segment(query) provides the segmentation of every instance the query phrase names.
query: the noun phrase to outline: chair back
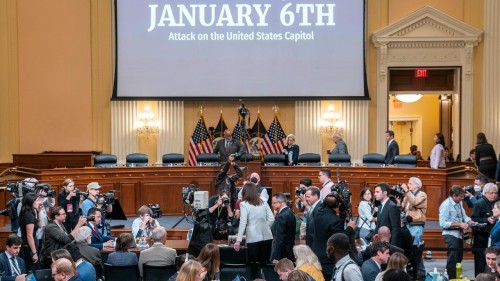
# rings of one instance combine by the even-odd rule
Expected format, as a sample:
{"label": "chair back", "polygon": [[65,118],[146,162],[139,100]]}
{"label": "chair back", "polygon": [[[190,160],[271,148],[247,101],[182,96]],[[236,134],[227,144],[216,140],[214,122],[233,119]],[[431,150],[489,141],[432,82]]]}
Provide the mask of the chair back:
{"label": "chair back", "polygon": [[407,168],[413,168],[417,167],[417,159],[416,155],[396,155],[394,159],[394,165],[398,167]]}
{"label": "chair back", "polygon": [[218,154],[214,153],[201,153],[203,154],[199,154],[197,158],[198,165],[203,166],[218,166],[219,164],[219,158]]}
{"label": "chair back", "polygon": [[340,166],[350,166],[351,164],[351,157],[349,154],[341,153],[338,153],[334,154],[330,154],[328,157],[329,165]]}
{"label": "chair back", "polygon": [[244,154],[240,155],[239,160],[241,162],[248,162],[253,161],[253,155],[249,153],[242,153]]}
{"label": "chair back", "polygon": [[233,247],[229,246],[219,246],[220,254],[220,261],[221,265],[220,272],[220,280],[233,280],[237,274],[238,275],[243,276],[246,280],[250,280],[250,266],[248,262],[247,255],[247,247],[241,247],[240,251],[236,252]]}
{"label": "chair back", "polygon": [[365,166],[372,167],[380,167],[384,165],[385,165],[385,155],[381,154],[373,153],[369,153],[364,155],[363,156],[363,163]]}
{"label": "chair back", "polygon": [[131,153],[133,154],[128,154],[126,157],[126,164],[129,168],[131,166],[140,167],[147,166],[148,164],[148,157],[146,154],[138,153]]}
{"label": "chair back", "polygon": [[155,266],[144,264],[143,267],[143,281],[168,281],[169,278],[176,273],[177,269],[175,263],[174,265],[162,266]]}
{"label": "chair back", "polygon": [[115,167],[117,164],[117,156],[110,154],[98,154],[100,155],[95,155],[94,160],[94,167],[105,168]]}
{"label": "chair back", "polygon": [[314,166],[320,166],[321,164],[321,157],[319,154],[315,153],[303,153],[305,154],[300,154],[298,157],[298,161],[297,165]]}
{"label": "chair back", "polygon": [[162,166],[183,166],[184,164],[184,156],[183,154],[175,153],[167,153],[169,154],[164,154],[162,157]]}
{"label": "chair back", "polygon": [[124,266],[113,266],[109,264],[104,264],[105,270],[105,280],[108,281],[121,281],[125,280],[130,281],[137,281],[139,280],[139,276],[138,265]]}
{"label": "chair back", "polygon": [[264,163],[263,161],[264,166],[284,166],[285,162],[285,155],[283,154],[266,154],[268,155],[264,155]]}

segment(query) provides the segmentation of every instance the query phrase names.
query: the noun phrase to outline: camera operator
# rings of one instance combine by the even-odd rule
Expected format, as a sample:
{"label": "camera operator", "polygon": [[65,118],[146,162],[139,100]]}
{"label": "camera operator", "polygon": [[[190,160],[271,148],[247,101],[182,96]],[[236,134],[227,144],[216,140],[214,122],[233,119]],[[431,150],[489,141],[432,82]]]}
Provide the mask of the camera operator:
{"label": "camera operator", "polygon": [[[97,199],[98,195],[99,195],[101,186],[96,182],[90,182],[87,186],[87,190],[88,196],[82,203],[81,207],[83,216],[88,216],[88,212],[90,208],[96,207],[100,209],[102,209],[104,205],[99,203]],[[112,206],[113,205],[109,204],[106,209],[106,212],[111,213],[112,211]]]}
{"label": "camera operator", "polygon": [[78,221],[81,214],[80,209],[80,205],[83,200],[82,196],[78,196],[77,191],[73,180],[68,178],[64,180],[62,184],[63,190],[59,193],[58,198],[58,206],[63,207],[65,211],[67,216],[64,223],[65,228],[69,232],[74,229]]}
{"label": "camera operator", "polygon": [[473,248],[475,249],[474,254],[475,258],[474,260],[475,276],[483,272],[486,265],[484,249],[488,247],[488,240],[492,229],[496,221],[492,213],[493,207],[498,197],[498,187],[493,183],[487,183],[483,189],[483,197],[476,202],[472,212],[471,219],[475,222],[482,223],[486,223],[486,226],[482,227],[473,227]]}
{"label": "camera operator", "polygon": [[225,240],[229,237],[227,236],[235,234],[233,228],[228,225],[228,222],[233,221],[234,213],[231,207],[231,201],[226,191],[221,191],[218,195],[212,196],[209,200],[209,209],[210,224],[212,228],[212,234],[214,240]]}
{"label": "camera operator", "polygon": [[[421,190],[422,186],[422,183],[420,179],[416,177],[411,177],[407,184],[402,184],[401,187],[404,192],[404,197],[399,207],[403,215],[404,222],[413,237],[413,245],[419,247],[422,241],[424,226],[426,220],[427,202],[427,194]],[[418,260],[419,266],[419,276],[425,276],[425,267],[421,255],[420,255]]]}
{"label": "camera operator", "polygon": [[[235,162],[234,155],[230,155],[227,162],[224,165],[217,176],[216,175],[216,180],[215,184],[217,195],[224,191],[228,194],[231,200],[232,208],[234,208],[234,204],[237,200],[236,185],[237,181],[244,175],[239,167]],[[232,166],[236,173],[228,176],[229,168]]]}
{"label": "camera operator", "polygon": [[132,234],[135,239],[141,237],[151,237],[153,230],[160,226],[159,222],[151,216],[153,212],[151,208],[145,205],[143,205],[138,209],[138,213],[139,217],[134,220],[132,224]]}
{"label": "camera operator", "polygon": [[296,188],[295,203],[296,208],[304,214],[300,220],[300,234],[299,239],[304,239],[304,238],[306,234],[306,214],[310,207],[307,202],[305,196],[305,194],[307,190],[312,184],[312,180],[308,178],[304,178],[299,181],[299,186],[300,187]]}
{"label": "camera operator", "polygon": [[[474,181],[473,191],[468,187],[464,188],[465,192],[465,196],[464,200],[465,202],[469,208],[473,208],[475,203],[484,196],[482,191],[484,187],[488,182],[488,178],[486,176],[482,175],[477,175]],[[476,193],[474,196],[472,193],[472,191]]]}

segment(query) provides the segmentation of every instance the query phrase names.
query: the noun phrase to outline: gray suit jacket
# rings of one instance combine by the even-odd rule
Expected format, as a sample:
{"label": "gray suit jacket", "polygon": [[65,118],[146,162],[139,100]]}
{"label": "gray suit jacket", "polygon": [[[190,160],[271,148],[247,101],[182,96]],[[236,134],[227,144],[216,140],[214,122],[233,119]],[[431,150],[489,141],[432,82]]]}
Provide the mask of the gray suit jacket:
{"label": "gray suit jacket", "polygon": [[176,250],[165,246],[159,243],[155,243],[148,249],[142,251],[139,257],[139,261],[138,265],[141,278],[143,275],[143,265],[146,264],[156,266],[164,266],[171,265],[175,264],[175,259],[177,255]]}
{"label": "gray suit jacket", "polygon": [[348,154],[348,151],[347,146],[345,142],[341,140],[339,140],[336,144],[336,145],[332,151],[331,154],[339,154],[341,153]]}
{"label": "gray suit jacket", "polygon": [[371,258],[367,260],[362,264],[361,271],[363,278],[364,281],[374,281],[378,273],[381,271],[375,261]]}
{"label": "gray suit jacket", "polygon": [[225,147],[225,139],[220,139],[217,143],[214,148],[214,153],[219,154],[219,161],[222,163],[227,162],[230,155],[233,154],[237,153],[242,154],[245,152],[245,148],[243,144],[238,140],[236,139],[232,139],[227,149],[227,151]]}
{"label": "gray suit jacket", "polygon": [[80,242],[76,244],[78,247],[83,258],[90,263],[95,266],[100,266],[102,271],[100,272],[104,272],[104,270],[102,262],[100,250],[91,246],[84,242]]}

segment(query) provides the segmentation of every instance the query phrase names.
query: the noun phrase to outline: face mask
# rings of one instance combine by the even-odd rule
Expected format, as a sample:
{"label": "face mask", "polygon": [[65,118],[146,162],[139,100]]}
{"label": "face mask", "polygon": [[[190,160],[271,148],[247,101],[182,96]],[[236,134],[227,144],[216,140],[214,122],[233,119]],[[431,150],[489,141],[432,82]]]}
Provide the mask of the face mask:
{"label": "face mask", "polygon": [[474,188],[475,192],[479,192],[483,189],[478,185],[474,185]]}

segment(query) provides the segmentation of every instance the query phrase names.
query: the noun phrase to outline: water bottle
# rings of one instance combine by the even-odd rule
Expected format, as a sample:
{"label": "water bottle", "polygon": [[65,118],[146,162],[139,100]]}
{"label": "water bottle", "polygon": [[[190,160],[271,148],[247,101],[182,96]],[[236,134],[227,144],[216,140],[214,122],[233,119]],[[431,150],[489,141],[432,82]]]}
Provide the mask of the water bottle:
{"label": "water bottle", "polygon": [[461,263],[457,263],[456,266],[456,278],[461,279],[462,279],[462,267]]}
{"label": "water bottle", "polygon": [[433,281],[437,281],[438,277],[438,274],[437,269],[438,268],[434,267],[434,270],[432,274],[432,279]]}

